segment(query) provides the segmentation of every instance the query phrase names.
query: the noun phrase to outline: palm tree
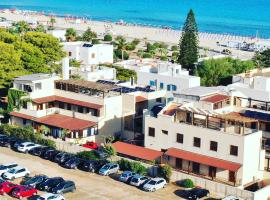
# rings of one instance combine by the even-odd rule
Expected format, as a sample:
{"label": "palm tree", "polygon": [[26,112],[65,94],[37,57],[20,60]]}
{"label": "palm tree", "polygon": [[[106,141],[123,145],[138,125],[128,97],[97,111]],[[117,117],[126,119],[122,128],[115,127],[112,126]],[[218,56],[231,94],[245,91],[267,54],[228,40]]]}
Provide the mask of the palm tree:
{"label": "palm tree", "polygon": [[159,57],[166,56],[167,54],[167,49],[163,48],[157,48],[156,51]]}
{"label": "palm tree", "polygon": [[56,23],[56,19],[53,17],[51,17],[50,20],[51,27],[54,28],[54,24]]}
{"label": "palm tree", "polygon": [[127,43],[125,38],[122,36],[117,36],[115,40],[114,45],[118,48],[116,49],[121,50],[122,56],[122,62],[124,59],[124,51],[126,50],[128,43]]}
{"label": "palm tree", "polygon": [[88,29],[83,33],[82,38],[84,41],[90,42],[95,38],[97,38],[97,35],[94,31],[93,32],[89,26]]}
{"label": "palm tree", "polygon": [[77,34],[75,30],[76,29],[70,28],[69,27],[66,31],[66,35],[65,33],[66,39],[68,41],[75,41],[76,39]]}

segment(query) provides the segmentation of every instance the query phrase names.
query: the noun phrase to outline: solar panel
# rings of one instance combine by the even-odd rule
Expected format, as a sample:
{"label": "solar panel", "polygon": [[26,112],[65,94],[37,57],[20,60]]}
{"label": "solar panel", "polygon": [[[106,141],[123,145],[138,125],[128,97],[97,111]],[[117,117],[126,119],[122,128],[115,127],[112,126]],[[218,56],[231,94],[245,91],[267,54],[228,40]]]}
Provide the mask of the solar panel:
{"label": "solar panel", "polygon": [[266,121],[270,121],[270,114],[266,113],[263,113],[254,111],[246,110],[244,114],[245,117],[247,117],[259,120]]}

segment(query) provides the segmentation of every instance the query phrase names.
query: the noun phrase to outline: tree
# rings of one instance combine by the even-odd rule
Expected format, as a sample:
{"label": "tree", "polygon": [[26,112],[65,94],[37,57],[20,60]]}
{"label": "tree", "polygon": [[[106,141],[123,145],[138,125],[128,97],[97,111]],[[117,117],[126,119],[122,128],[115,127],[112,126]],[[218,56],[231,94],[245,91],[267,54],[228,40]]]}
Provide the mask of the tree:
{"label": "tree", "polygon": [[72,68],[73,67],[79,68],[81,66],[81,62],[80,62],[75,59],[71,59],[69,60],[69,64]]}
{"label": "tree", "polygon": [[51,29],[54,29],[54,24],[56,23],[56,19],[53,17],[50,18],[50,23]]}
{"label": "tree", "polygon": [[104,146],[104,152],[109,156],[107,157],[111,159],[109,160],[112,160],[112,157],[115,156],[116,156],[116,151],[114,147],[110,144],[108,144]]}
{"label": "tree", "polygon": [[13,78],[17,76],[26,74],[27,72],[28,71],[24,70],[21,60],[21,56],[20,52],[16,51],[13,45],[11,44],[7,44],[3,42],[0,41],[0,88],[2,88],[9,87],[11,82]]}
{"label": "tree", "polygon": [[76,29],[70,28],[69,27],[66,31],[65,37],[66,35],[66,40],[70,42],[71,41],[75,41],[77,34],[75,30]]}
{"label": "tree", "polygon": [[35,28],[36,33],[37,32],[41,32],[45,33],[46,31],[44,26],[40,24]]}
{"label": "tree", "polygon": [[256,52],[253,58],[253,60],[257,68],[263,68],[270,67],[270,48],[261,52]]}
{"label": "tree", "polygon": [[104,37],[104,41],[108,41],[111,42],[112,40],[112,36],[110,34],[106,34]]}
{"label": "tree", "polygon": [[193,73],[194,69],[194,65],[198,60],[199,53],[198,50],[198,41],[199,43],[198,34],[198,30],[195,18],[195,16],[192,10],[190,10],[187,17],[183,28],[179,46],[180,46],[180,51],[178,61],[183,67],[189,70]]}
{"label": "tree", "polygon": [[114,45],[116,46],[117,50],[120,50],[122,55],[122,62],[124,59],[124,51],[126,50],[128,43],[127,43],[125,38],[121,36],[117,36],[115,40]]}
{"label": "tree", "polygon": [[29,24],[27,22],[23,21],[20,21],[14,24],[14,25],[16,28],[17,32],[23,34],[31,30],[31,28]]}
{"label": "tree", "polygon": [[88,27],[86,31],[83,33],[82,37],[83,41],[91,42],[94,38],[97,38],[97,36],[96,32],[92,31],[90,27]]}

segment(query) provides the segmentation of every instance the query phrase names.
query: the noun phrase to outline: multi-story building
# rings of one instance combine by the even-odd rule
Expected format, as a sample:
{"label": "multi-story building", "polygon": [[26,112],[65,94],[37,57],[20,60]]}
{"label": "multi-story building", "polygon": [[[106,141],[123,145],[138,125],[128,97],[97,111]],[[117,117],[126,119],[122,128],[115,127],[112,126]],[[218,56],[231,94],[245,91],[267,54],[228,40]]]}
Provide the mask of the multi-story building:
{"label": "multi-story building", "polygon": [[78,61],[83,65],[87,66],[91,65],[106,64],[112,64],[113,62],[113,45],[103,44],[96,44],[94,45],[88,42],[67,42],[63,43],[63,49],[67,52],[69,59],[74,59]]}
{"label": "multi-story building", "polygon": [[108,81],[101,81],[93,82],[81,80],[61,80],[56,76],[45,74],[34,74],[19,77],[14,79],[13,89],[22,90],[28,94],[23,98],[31,100],[24,102],[21,108],[10,113],[11,117],[11,123],[19,125],[32,125],[36,130],[40,130],[41,126],[44,125],[50,128],[50,134],[55,137],[63,137],[64,129],[68,130],[69,134],[65,135],[66,139],[72,142],[78,141],[82,143],[86,141],[92,141],[103,142],[104,136],[115,135],[123,136],[121,134],[124,130],[124,119],[129,116],[134,116],[137,108],[143,101],[147,102],[154,98],[160,98],[159,92],[143,88],[129,88],[118,86],[116,83]]}
{"label": "multi-story building", "polygon": [[150,86],[154,89],[161,90],[166,90],[172,93],[179,94],[184,89],[200,86],[200,77],[190,76],[188,71],[181,68],[181,65],[175,64],[168,62],[158,60],[150,59],[144,59],[140,60],[132,60],[124,61],[120,63],[115,64],[125,68],[135,70],[137,73],[137,84],[143,86]]}
{"label": "multi-story building", "polygon": [[216,181],[238,186],[243,186],[247,184],[263,178],[264,165],[265,161],[265,151],[262,147],[262,131],[259,130],[259,120],[245,116],[240,112],[233,111],[233,102],[231,97],[223,94],[213,94],[204,97],[197,101],[184,100],[178,103],[172,102],[157,113],[150,111],[145,111],[145,147],[148,148],[165,152],[165,157],[163,161],[168,163],[178,170],[182,172]]}

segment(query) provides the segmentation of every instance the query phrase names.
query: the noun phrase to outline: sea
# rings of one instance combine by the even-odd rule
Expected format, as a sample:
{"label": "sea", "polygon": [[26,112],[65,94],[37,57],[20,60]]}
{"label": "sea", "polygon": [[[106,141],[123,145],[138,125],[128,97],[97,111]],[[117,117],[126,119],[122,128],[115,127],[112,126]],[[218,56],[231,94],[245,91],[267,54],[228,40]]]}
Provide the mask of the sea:
{"label": "sea", "polygon": [[105,21],[111,21],[116,22],[122,20],[125,22],[141,25],[161,27],[170,27],[174,29],[181,29],[185,20],[187,13],[191,8],[195,12],[197,24],[200,32],[207,32],[212,33],[237,35],[253,37],[270,38],[270,0],[0,0],[0,9],[18,9],[25,10],[42,11],[48,14],[54,14],[62,16],[72,15],[78,17],[84,17],[92,20]]}

